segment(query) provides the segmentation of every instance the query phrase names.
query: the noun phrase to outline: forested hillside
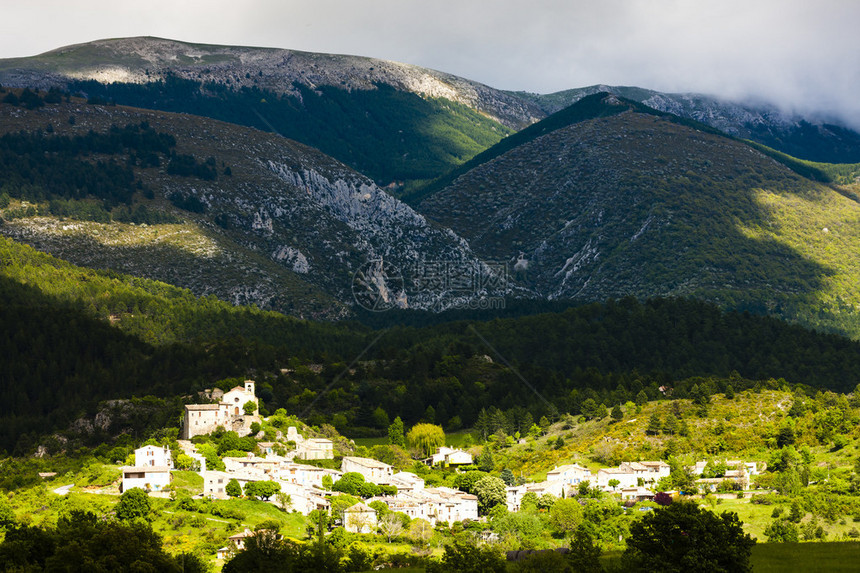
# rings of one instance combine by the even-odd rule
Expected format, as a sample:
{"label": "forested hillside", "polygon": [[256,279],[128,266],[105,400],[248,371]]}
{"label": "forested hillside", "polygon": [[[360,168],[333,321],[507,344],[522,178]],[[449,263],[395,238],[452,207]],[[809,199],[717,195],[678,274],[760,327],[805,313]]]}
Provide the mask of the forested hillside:
{"label": "forested hillside", "polygon": [[728,380],[739,389],[754,386],[758,380],[780,379],[814,388],[850,391],[860,382],[860,346],[842,337],[815,333],[771,318],[726,312],[699,301],[659,299],[644,303],[629,299],[516,318],[451,322],[422,327],[391,327],[377,331],[355,324],[311,323],[249,308],[234,307],[210,297],[200,299],[179,288],[115,273],[82,269],[4,239],[0,259],[4,291],[2,353],[7,357],[0,371],[3,392],[2,448],[25,450],[37,442],[36,432],[59,430],[103,400],[153,394],[163,397],[188,394],[227,378],[246,376],[256,379],[264,413],[282,408],[316,424],[327,422],[357,435],[384,432],[385,420],[400,416],[410,424],[426,418],[451,428],[473,426],[484,409],[495,408],[521,420],[579,412],[587,399],[609,405],[634,399],[641,392],[654,399],[660,386],[671,386],[681,398],[695,386],[707,392],[723,391]]}
{"label": "forested hillside", "polygon": [[494,144],[514,131],[462,104],[439,98],[422,97],[379,83],[374,89],[350,91],[325,85],[312,89],[303,85],[295,85],[296,96],[256,87],[233,88],[225,84],[207,83],[169,75],[164,79],[143,84],[101,83],[92,80],[70,82],[69,89],[73,92],[86,94],[90,101],[194,114],[274,132],[316,148],[370,177],[381,185],[395,184],[393,191],[397,192],[404,182],[432,179],[455,167]]}

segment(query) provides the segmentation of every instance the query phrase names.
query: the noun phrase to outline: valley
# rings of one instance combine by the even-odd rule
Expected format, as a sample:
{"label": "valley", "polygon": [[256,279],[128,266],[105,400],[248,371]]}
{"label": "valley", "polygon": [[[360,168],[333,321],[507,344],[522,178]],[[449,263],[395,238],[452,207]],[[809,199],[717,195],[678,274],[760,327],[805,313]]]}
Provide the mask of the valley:
{"label": "valley", "polygon": [[[542,95],[500,90],[443,72],[378,59],[276,49],[206,45],[140,36],[73,45],[30,58],[0,60],[0,497],[0,569],[43,571],[75,565],[106,570],[221,571],[364,571],[404,567],[413,571],[660,571],[651,559],[701,559],[702,570],[792,571],[826,561],[828,570],[850,570],[860,548],[860,258],[860,134],[822,114],[803,116],[763,104],[602,84]],[[685,524],[684,556],[657,556],[662,518]]]}

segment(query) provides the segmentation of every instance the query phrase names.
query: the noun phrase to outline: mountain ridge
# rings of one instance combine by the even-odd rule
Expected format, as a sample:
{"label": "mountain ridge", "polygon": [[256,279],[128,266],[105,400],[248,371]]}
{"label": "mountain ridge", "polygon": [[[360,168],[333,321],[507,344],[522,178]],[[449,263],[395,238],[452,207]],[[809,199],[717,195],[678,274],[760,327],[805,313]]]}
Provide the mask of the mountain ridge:
{"label": "mountain ridge", "polygon": [[[237,87],[259,86],[297,95],[293,83],[301,83],[312,88],[322,85],[343,85],[347,89],[373,89],[375,83],[386,82],[413,93],[445,98],[472,106],[510,127],[522,127],[538,119],[531,110],[532,106],[515,97],[476,82],[450,74],[414,65],[361,56],[317,53],[286,49],[187,43],[175,40],[143,36],[130,38],[105,39],[62,47],[31,57],[0,60],[0,81],[38,79],[25,76],[26,66],[47,71],[58,65],[62,73],[78,79],[93,79],[104,82],[125,82],[142,83],[164,76],[167,69],[182,77],[235,83]],[[237,63],[242,65],[244,74],[233,73],[231,67]],[[163,66],[149,70],[148,65]]]}
{"label": "mountain ridge", "polygon": [[643,104],[658,110],[703,123],[738,138],[749,139],[801,159],[833,163],[860,163],[860,132],[822,110],[817,114],[806,114],[786,110],[765,101],[739,101],[698,93],[669,93],[638,87],[601,84],[542,95],[517,92],[512,93],[536,104],[547,113],[552,114],[590,95],[601,92],[611,93]]}
{"label": "mountain ridge", "polygon": [[[313,53],[287,49],[195,44],[153,37],[136,37],[101,40],[58,48],[37,56],[0,60],[0,83],[16,87],[76,86],[86,92],[86,81],[97,81],[104,85],[148,85],[171,77],[200,83],[197,89],[208,99],[251,90],[257,99],[241,99],[229,105],[248,106],[262,98],[286,98],[300,105],[309,98],[333,98],[337,106],[355,105],[359,108],[347,122],[357,121],[365,111],[373,116],[392,103],[387,100],[351,102],[358,93],[372,93],[383,85],[398,93],[414,95],[431,105],[437,100],[462,106],[506,129],[519,130],[593,93],[607,91],[664,111],[701,122],[734,136],[752,140],[798,158],[833,163],[860,163],[860,132],[833,118],[824,109],[814,114],[789,113],[768,102],[738,101],[695,93],[666,93],[639,87],[596,85],[548,94],[503,91],[458,76],[413,65],[360,56]],[[456,149],[454,158],[445,158],[445,151],[437,150],[442,162],[431,175],[425,169],[414,173],[390,172],[377,165],[375,173],[351,161],[348,150],[320,147],[320,142],[307,139],[298,132],[286,133],[288,137],[313,145],[386,185],[402,180],[423,180],[442,176],[441,164],[451,168],[500,140],[508,132],[492,133],[492,125],[478,126],[479,135],[455,123],[444,128],[461,132],[456,138],[475,138],[465,146]],[[260,109],[243,117],[219,116],[215,118],[283,132],[287,123],[260,121],[259,115],[284,113],[273,109],[268,112]],[[414,154],[421,147],[419,138],[415,145],[396,152]],[[100,93],[119,99],[118,91],[102,89]],[[412,132],[418,127],[408,123],[396,129]],[[398,156],[394,151],[385,158],[391,164]],[[120,101],[116,102],[140,106],[140,101]],[[216,86],[218,92],[207,91],[205,85]],[[361,127],[365,131],[374,129],[373,123]],[[331,89],[350,94],[342,98]],[[360,137],[353,135],[355,145],[360,144]],[[172,109],[196,113],[194,109]],[[477,117],[466,120],[476,125]]]}
{"label": "mountain ridge", "polygon": [[[481,258],[507,261],[520,283],[548,299],[601,300],[606,297],[697,296],[724,306],[775,314],[811,325],[858,334],[856,306],[860,299],[849,261],[856,258],[851,246],[856,239],[852,223],[860,213],[860,205],[849,192],[809,180],[746,143],[663,114],[624,107],[621,113],[599,116],[541,132],[541,122],[527,129],[539,135],[501,153],[485,152],[488,158],[416,204],[423,213],[463,235]],[[603,99],[624,103],[611,94]]]}

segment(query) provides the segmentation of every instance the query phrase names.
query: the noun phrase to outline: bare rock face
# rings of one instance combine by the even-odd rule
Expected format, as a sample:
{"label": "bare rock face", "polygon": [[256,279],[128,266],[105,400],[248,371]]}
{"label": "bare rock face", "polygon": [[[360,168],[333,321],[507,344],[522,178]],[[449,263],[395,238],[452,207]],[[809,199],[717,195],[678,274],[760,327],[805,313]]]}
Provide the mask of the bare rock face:
{"label": "bare rock face", "polygon": [[[41,127],[50,117],[60,130],[73,134],[108,130],[109,126],[147,121],[156,131],[172,133],[187,152],[199,157],[211,156],[219,166],[230,165],[233,175],[207,180],[169,175],[163,167],[137,171],[143,183],[154,192],[152,208],[169,209],[179,222],[155,225],[69,220],[44,215],[16,218],[2,227],[2,234],[83,266],[112,269],[185,287],[200,295],[214,295],[229,302],[313,318],[338,318],[362,303],[361,294],[383,297],[382,304],[402,307],[443,310],[486,295],[487,287],[453,288],[445,279],[451,265],[485,277],[491,272],[458,234],[429,220],[376,185],[373,181],[319,151],[272,134],[191,115],[65,102],[36,111],[3,106],[0,119],[28,120]],[[360,292],[362,271],[379,262],[389,273],[377,276],[370,293]],[[193,198],[206,208],[200,213],[178,209],[167,197]],[[74,125],[54,119],[74,114],[77,119]],[[496,281],[492,287],[503,293],[508,283]],[[412,279],[421,274],[421,285]]]}

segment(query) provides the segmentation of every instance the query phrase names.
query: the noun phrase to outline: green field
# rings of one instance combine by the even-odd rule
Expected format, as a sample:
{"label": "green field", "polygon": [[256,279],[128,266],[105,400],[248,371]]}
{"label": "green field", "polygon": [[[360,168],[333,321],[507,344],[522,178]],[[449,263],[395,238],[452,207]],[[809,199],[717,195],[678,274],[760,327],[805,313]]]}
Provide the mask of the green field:
{"label": "green field", "polygon": [[807,543],[757,544],[753,549],[751,558],[753,569],[756,573],[778,572],[825,572],[858,571],[860,567],[860,542],[832,542],[828,543]]}
{"label": "green field", "polygon": [[[456,432],[446,432],[445,437],[446,445],[452,447],[468,447],[479,442],[478,434],[468,430],[461,430]],[[354,438],[354,441],[357,446],[363,446],[369,448],[378,445],[388,445],[388,436],[382,436],[380,437],[372,437]]]}

